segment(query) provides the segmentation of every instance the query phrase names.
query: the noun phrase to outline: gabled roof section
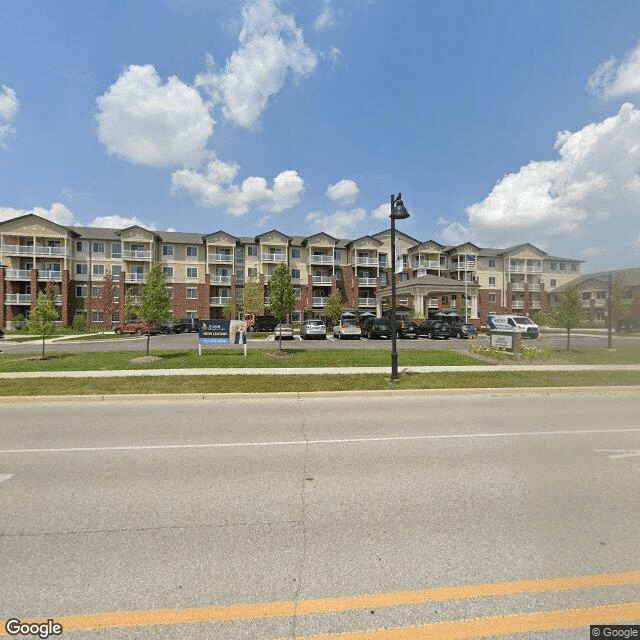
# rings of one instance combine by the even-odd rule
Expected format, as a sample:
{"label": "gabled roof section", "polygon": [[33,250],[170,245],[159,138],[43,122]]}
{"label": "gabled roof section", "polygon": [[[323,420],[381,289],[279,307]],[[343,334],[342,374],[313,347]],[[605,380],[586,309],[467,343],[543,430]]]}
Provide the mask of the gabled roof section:
{"label": "gabled roof section", "polygon": [[0,228],[6,225],[9,225],[16,222],[20,222],[24,224],[30,221],[33,223],[55,228],[58,232],[70,234],[75,237],[79,237],[79,233],[72,228],[74,227],[69,227],[62,225],[33,213],[28,213],[23,215],[7,219],[0,222]]}
{"label": "gabled roof section", "polygon": [[150,236],[159,241],[160,237],[156,232],[145,228],[139,225],[134,225],[120,230],[117,234],[122,238],[133,235],[137,232],[140,232],[144,236]]}
{"label": "gabled roof section", "polygon": [[446,251],[446,253],[450,254],[466,252],[470,250],[474,251],[477,255],[480,251],[482,249],[478,246],[470,242],[464,242],[464,243],[454,246],[449,247]]}
{"label": "gabled roof section", "polygon": [[422,242],[415,246],[410,248],[413,251],[433,251],[444,252],[447,247],[441,244],[434,240],[427,240],[429,241]]}
{"label": "gabled roof section", "polygon": [[302,245],[306,246],[310,244],[314,244],[318,241],[325,241],[334,245],[334,246],[338,244],[339,240],[325,232],[319,232],[319,233],[306,237],[302,241]]}
{"label": "gabled roof section", "polygon": [[275,235],[280,240],[288,244],[291,242],[292,238],[289,236],[275,229],[271,230],[255,236],[254,242],[259,244],[263,238]]}
{"label": "gabled roof section", "polygon": [[241,241],[239,237],[234,236],[225,231],[220,229],[221,230],[204,235],[203,238],[205,241],[210,239],[214,239],[222,237],[227,241],[235,243],[237,245],[239,245]]}
{"label": "gabled roof section", "polygon": [[[406,242],[412,243],[417,246],[421,241],[412,237],[407,234],[400,231],[396,227],[396,239],[400,238]],[[384,230],[372,235],[376,238],[383,237],[390,237],[391,231],[390,227],[388,230]]]}
{"label": "gabled roof section", "polygon": [[374,236],[366,235],[347,242],[345,246],[348,248],[352,248],[356,246],[356,243],[363,244],[365,240],[370,240],[370,244],[374,244],[380,247],[384,242]]}
{"label": "gabled roof section", "polygon": [[530,243],[524,243],[510,247],[509,247],[501,251],[498,255],[508,255],[524,250],[529,249],[543,257],[549,255],[541,249],[535,246]]}

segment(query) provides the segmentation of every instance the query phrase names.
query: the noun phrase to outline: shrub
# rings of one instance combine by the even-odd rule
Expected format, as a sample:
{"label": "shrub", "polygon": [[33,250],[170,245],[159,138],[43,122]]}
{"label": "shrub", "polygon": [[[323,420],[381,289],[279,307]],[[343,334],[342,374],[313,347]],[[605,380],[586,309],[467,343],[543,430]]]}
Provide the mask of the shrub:
{"label": "shrub", "polygon": [[76,314],[72,321],[72,329],[76,332],[83,332],[87,330],[87,320],[85,314]]}

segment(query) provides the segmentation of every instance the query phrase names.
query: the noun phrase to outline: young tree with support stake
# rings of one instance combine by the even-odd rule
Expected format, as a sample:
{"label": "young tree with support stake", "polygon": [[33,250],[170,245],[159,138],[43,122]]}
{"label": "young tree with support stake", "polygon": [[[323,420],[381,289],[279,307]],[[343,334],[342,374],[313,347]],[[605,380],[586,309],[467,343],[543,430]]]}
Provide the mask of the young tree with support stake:
{"label": "young tree with support stake", "polygon": [[582,309],[580,296],[577,289],[571,286],[558,295],[559,301],[559,305],[555,313],[555,321],[561,327],[566,329],[567,333],[567,352],[570,348],[570,333],[572,329],[580,326],[584,319],[584,315]]}
{"label": "young tree with support stake", "polygon": [[[276,267],[275,271],[268,284],[269,300],[269,307],[275,316],[283,323],[286,315],[295,309],[295,291],[287,265],[283,263],[279,263]],[[280,333],[278,350],[282,351],[282,336]]]}
{"label": "young tree with support stake", "polygon": [[42,336],[42,356],[44,359],[45,353],[45,338],[55,332],[55,322],[59,317],[52,298],[48,296],[43,292],[39,292],[34,309],[30,313],[27,323],[30,332]]}
{"label": "young tree with support stake", "polygon": [[[170,320],[172,316],[171,309],[171,300],[169,292],[167,288],[166,276],[160,263],[156,263],[149,271],[147,275],[146,281],[142,288],[140,296],[140,301],[137,307],[139,319],[147,324],[164,322]],[[146,355],[149,355],[150,335],[150,326],[148,326],[147,334]]]}
{"label": "young tree with support stake", "polygon": [[329,295],[325,300],[324,313],[325,317],[329,319],[332,325],[342,316],[343,308],[340,302],[340,294],[338,290],[336,290]]}

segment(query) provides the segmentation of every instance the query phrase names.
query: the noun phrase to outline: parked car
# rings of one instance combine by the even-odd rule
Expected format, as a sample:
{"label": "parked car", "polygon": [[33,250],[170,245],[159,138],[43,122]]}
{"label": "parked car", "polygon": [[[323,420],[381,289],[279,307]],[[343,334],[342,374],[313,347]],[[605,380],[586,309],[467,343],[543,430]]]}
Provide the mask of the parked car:
{"label": "parked car", "polygon": [[520,334],[524,338],[529,338],[534,339],[539,337],[539,326],[526,316],[510,315],[503,315],[489,314],[487,320],[487,327],[490,332],[494,330],[514,332]]}
{"label": "parked car", "polygon": [[449,326],[447,323],[441,321],[429,320],[417,327],[419,335],[434,339],[449,339],[451,334]]}
{"label": "parked car", "polygon": [[385,318],[374,318],[367,318],[362,327],[362,332],[368,339],[385,338],[391,338],[393,334],[390,320]]}
{"label": "parked car", "polygon": [[274,336],[277,340],[278,338],[294,340],[293,329],[291,325],[287,323],[281,323],[275,326],[274,332]]}
{"label": "parked car", "polygon": [[355,339],[361,339],[361,328],[356,319],[350,318],[343,318],[339,323],[333,327],[333,337],[341,340],[350,338]]}
{"label": "parked car", "polygon": [[160,325],[156,323],[149,323],[137,320],[128,320],[114,327],[114,333],[119,334],[129,333],[132,334],[141,335],[149,333],[153,335],[160,333]]}
{"label": "parked car", "polygon": [[474,324],[470,323],[459,322],[455,322],[450,325],[450,329],[452,337],[460,338],[464,338],[477,337],[478,331]]}
{"label": "parked car", "polygon": [[253,332],[270,332],[274,330],[277,324],[279,324],[279,319],[274,316],[255,316],[255,314],[245,313],[244,318],[247,323],[248,331]]}
{"label": "parked car", "polygon": [[326,339],[326,326],[322,320],[318,319],[308,319],[301,325],[300,332],[301,339],[310,339],[314,338],[321,339]]}
{"label": "parked car", "polygon": [[398,326],[398,337],[403,338],[418,339],[418,326],[415,322],[411,321],[399,321]]}
{"label": "parked car", "polygon": [[200,320],[197,318],[182,318],[174,321],[174,333],[199,332],[199,326]]}
{"label": "parked car", "polygon": [[160,324],[160,332],[166,335],[171,334],[175,332],[174,325],[174,323],[170,321],[166,321],[161,323]]}

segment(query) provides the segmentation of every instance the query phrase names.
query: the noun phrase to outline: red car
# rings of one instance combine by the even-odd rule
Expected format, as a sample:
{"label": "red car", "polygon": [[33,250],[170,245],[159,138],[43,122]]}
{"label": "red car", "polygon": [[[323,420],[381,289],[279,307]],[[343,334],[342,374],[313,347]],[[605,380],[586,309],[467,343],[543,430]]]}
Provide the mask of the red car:
{"label": "red car", "polygon": [[160,333],[160,326],[156,323],[149,323],[137,320],[129,320],[115,327],[114,332],[117,334],[130,333],[138,335],[141,335],[149,333],[153,335]]}

